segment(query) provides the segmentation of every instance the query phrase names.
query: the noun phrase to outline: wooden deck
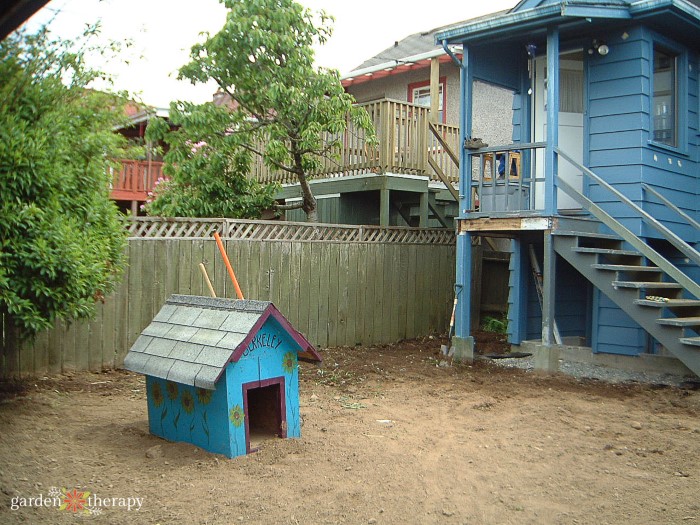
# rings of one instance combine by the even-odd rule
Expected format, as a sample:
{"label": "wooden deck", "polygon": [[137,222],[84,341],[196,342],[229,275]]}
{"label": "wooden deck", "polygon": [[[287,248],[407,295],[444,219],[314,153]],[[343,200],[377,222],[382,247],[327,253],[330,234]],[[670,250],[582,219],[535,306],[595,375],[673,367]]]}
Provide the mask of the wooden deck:
{"label": "wooden deck", "polygon": [[[321,169],[311,175],[317,179],[340,179],[356,175],[385,174],[422,175],[436,181],[441,181],[434,167],[439,169],[450,183],[457,183],[459,179],[459,170],[448,148],[455,152],[459,152],[459,126],[447,124],[433,124],[434,130],[429,129],[429,108],[394,100],[385,99],[360,105],[369,113],[374,124],[378,141],[377,145],[370,145],[364,132],[350,124],[342,137],[342,145],[327,158],[323,159]],[[162,175],[163,162],[123,160],[121,171],[114,173],[111,196],[115,200],[145,202],[157,181]],[[296,184],[296,175],[266,167],[260,158],[255,158],[251,175],[263,183]]]}

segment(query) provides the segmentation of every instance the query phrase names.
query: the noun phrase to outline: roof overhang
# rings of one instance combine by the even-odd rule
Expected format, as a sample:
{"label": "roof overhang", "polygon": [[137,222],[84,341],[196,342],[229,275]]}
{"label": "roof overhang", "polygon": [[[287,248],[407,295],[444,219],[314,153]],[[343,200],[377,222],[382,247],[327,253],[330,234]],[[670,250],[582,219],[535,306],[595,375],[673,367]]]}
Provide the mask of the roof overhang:
{"label": "roof overhang", "polygon": [[[409,71],[423,69],[429,67],[432,59],[437,57],[440,64],[450,62],[452,60],[442,47],[434,50],[400,59],[391,60],[383,63],[352,71],[342,76],[341,77],[341,84],[346,88],[350,86]],[[452,52],[459,53],[462,49],[458,46],[452,46]]]}
{"label": "roof overhang", "polygon": [[49,0],[18,0],[14,1],[4,2],[0,9],[0,40],[4,39],[8,35],[19,27],[36,12],[47,4]]}
{"label": "roof overhang", "polygon": [[567,24],[580,25],[588,24],[596,20],[603,21],[626,20],[657,18],[660,14],[673,14],[700,26],[700,9],[684,0],[642,0],[628,5],[613,3],[582,1],[566,1],[532,8],[478,20],[451,28],[436,35],[436,42],[451,44],[462,43],[466,44],[477,43],[495,39],[503,39],[532,31],[541,30],[553,25],[563,25]]}

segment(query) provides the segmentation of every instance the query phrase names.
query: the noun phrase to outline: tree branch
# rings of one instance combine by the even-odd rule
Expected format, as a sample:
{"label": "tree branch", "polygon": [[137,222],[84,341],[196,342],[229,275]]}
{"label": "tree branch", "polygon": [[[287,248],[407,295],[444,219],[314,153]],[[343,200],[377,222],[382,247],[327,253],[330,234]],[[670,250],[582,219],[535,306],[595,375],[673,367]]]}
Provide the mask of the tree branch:
{"label": "tree branch", "polygon": [[303,200],[301,200],[291,204],[275,204],[274,207],[277,210],[281,210],[285,211],[299,209],[303,208],[304,204]]}

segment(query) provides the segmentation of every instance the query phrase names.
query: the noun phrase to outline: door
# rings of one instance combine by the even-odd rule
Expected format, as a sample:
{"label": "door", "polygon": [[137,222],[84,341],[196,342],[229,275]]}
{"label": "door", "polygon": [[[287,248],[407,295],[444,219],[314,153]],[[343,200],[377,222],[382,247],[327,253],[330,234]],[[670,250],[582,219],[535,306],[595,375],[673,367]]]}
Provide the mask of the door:
{"label": "door", "polygon": [[[560,54],[559,148],[579,163],[583,164],[583,129],[584,85],[583,50]],[[535,142],[544,142],[547,138],[547,126],[546,55],[535,59],[534,97],[533,114],[533,134]],[[582,193],[582,174],[565,161],[559,160],[559,176],[578,191]],[[561,190],[557,192],[558,210],[580,209],[581,205]],[[537,178],[544,178],[544,151],[537,150],[535,172]],[[535,204],[537,209],[544,209],[544,182],[539,182],[536,186]]]}

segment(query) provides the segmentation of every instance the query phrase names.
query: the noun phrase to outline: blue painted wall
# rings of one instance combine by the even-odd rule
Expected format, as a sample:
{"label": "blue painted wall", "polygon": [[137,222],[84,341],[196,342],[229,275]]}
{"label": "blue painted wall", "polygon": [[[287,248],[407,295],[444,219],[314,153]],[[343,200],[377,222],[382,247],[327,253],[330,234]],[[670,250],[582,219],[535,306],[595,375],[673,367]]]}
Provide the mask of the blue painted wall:
{"label": "blue painted wall", "polygon": [[[588,76],[588,122],[590,143],[589,166],[592,170],[683,238],[697,243],[698,233],[672,212],[657,203],[655,197],[644,194],[640,183],[645,182],[670,199],[691,216],[698,217],[698,181],[700,174],[698,163],[698,55],[687,51],[687,62],[682,60],[678,76],[682,87],[679,108],[685,113],[679,118],[684,127],[679,134],[681,141],[678,148],[669,148],[652,141],[652,120],[653,46],[655,41],[675,44],[643,26],[634,26],[613,31],[604,36],[611,52],[605,56],[594,55],[589,59]],[[657,233],[648,227],[613,196],[594,184],[588,188],[590,197],[640,236],[658,237]]]}
{"label": "blue painted wall", "polygon": [[632,319],[601,292],[596,289],[594,303],[594,329],[592,339],[592,346],[594,353],[606,353],[635,356],[646,351],[647,334]]}
{"label": "blue painted wall", "polygon": [[[586,313],[590,311],[590,302],[591,284],[567,262],[558,256],[556,264],[555,317],[561,337],[571,337],[575,336],[589,339],[591,332],[591,316]],[[523,243],[523,254],[521,258],[521,266],[526,275],[527,288],[525,294],[525,300],[527,311],[525,326],[526,339],[535,340],[541,339],[542,333],[542,316],[534,279],[529,261],[528,246]],[[535,248],[541,266],[542,262],[542,245]]]}
{"label": "blue painted wall", "polygon": [[188,442],[212,452],[230,456],[229,439],[230,426],[227,417],[221,415],[227,413],[227,406],[225,381],[220,380],[215,391],[197,388],[152,377],[146,376],[149,425],[150,433],[171,441]]}

